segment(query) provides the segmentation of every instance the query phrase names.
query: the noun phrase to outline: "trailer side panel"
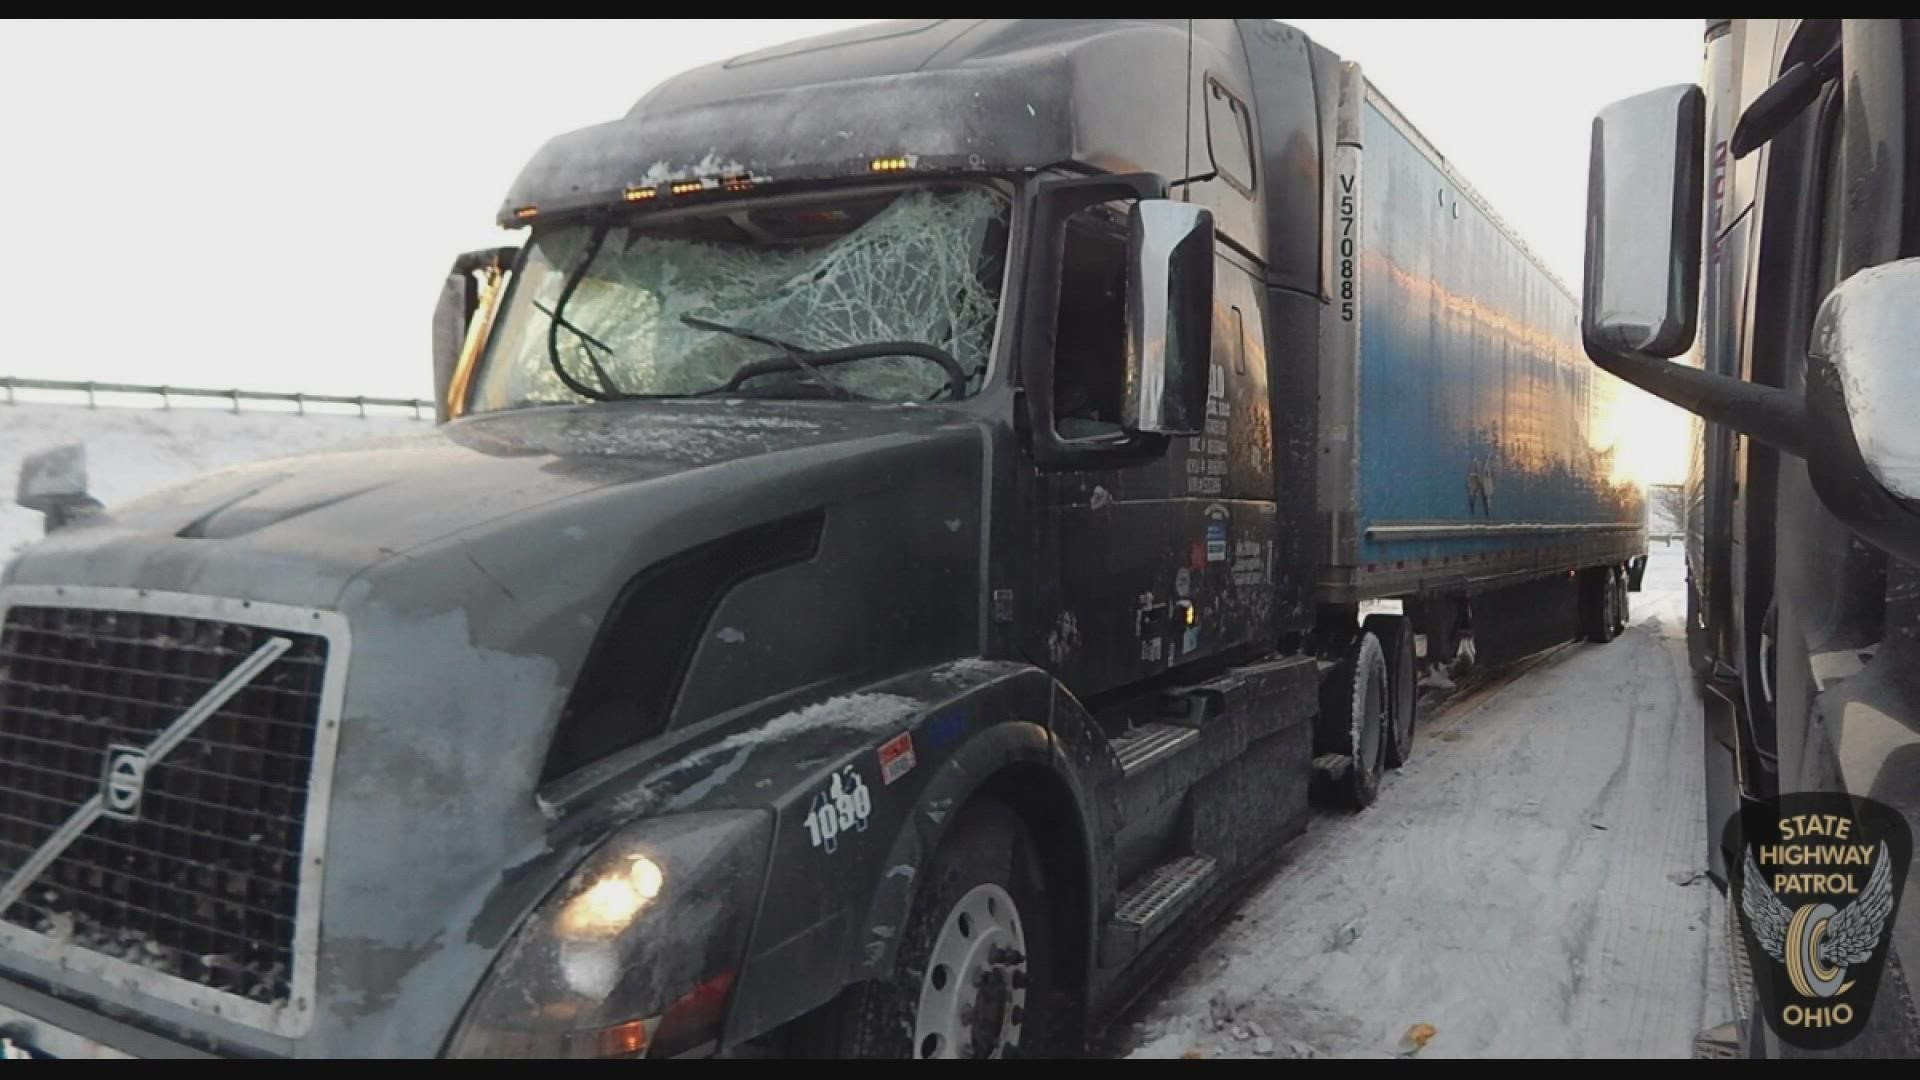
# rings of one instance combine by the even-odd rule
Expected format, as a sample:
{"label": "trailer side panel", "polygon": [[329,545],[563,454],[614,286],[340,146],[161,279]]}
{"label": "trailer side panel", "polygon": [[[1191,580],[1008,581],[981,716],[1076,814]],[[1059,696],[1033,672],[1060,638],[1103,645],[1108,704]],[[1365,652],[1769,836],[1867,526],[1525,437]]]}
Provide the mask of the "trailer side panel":
{"label": "trailer side panel", "polygon": [[1619,457],[1618,381],[1588,365],[1581,351],[1577,302],[1387,102],[1368,88],[1361,117],[1356,266],[1357,418],[1353,458],[1355,523],[1330,581],[1350,580],[1355,598],[1488,583],[1513,576],[1628,559],[1644,552],[1644,513],[1640,494]]}

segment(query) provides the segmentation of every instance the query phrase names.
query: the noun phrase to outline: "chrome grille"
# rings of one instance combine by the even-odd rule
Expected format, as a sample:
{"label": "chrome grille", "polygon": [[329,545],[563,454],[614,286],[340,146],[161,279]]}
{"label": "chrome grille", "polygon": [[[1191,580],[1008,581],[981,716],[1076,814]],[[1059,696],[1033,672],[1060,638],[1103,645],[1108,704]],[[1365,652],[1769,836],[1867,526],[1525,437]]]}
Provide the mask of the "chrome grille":
{"label": "chrome grille", "polygon": [[133,812],[96,818],[0,915],[1,922],[264,1006],[284,1006],[293,993],[307,806],[320,723],[329,647],[326,635],[165,612],[13,603],[0,624],[0,882],[7,882],[88,800],[105,794],[109,761],[145,748],[269,638],[285,638],[292,645],[166,755],[147,763]]}

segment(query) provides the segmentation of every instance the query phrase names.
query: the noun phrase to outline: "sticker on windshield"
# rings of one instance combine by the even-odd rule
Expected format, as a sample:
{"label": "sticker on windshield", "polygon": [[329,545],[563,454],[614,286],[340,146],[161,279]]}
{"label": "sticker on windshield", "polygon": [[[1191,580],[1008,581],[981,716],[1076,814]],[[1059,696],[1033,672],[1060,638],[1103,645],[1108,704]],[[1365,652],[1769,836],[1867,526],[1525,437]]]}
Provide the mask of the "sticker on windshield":
{"label": "sticker on windshield", "polygon": [[831,855],[837,850],[840,836],[847,833],[865,831],[872,809],[872,801],[870,791],[854,766],[849,765],[832,775],[826,790],[815,794],[804,821],[813,846]]}

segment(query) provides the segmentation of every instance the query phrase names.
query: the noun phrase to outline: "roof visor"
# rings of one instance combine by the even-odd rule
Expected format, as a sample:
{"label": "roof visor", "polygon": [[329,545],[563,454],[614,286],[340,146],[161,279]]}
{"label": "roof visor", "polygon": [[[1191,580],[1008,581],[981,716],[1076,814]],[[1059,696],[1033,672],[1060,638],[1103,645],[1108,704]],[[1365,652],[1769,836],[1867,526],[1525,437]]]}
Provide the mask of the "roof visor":
{"label": "roof visor", "polygon": [[1070,64],[1057,55],[1035,63],[890,75],[797,88],[682,107],[662,114],[629,117],[557,136],[541,148],[515,181],[498,215],[499,224],[510,229],[563,214],[635,203],[665,205],[768,185],[889,175],[1031,170],[1075,159]]}

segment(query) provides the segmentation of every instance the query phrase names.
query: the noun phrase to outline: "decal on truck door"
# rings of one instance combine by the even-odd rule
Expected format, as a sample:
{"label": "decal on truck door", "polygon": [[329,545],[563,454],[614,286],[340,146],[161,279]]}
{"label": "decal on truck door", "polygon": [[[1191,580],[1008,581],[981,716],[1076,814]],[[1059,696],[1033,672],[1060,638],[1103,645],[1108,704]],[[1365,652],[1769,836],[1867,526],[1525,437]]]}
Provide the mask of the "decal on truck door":
{"label": "decal on truck door", "polygon": [[1223,492],[1225,480],[1230,468],[1229,425],[1232,412],[1225,367],[1215,363],[1211,367],[1204,433],[1190,437],[1186,462],[1188,495],[1218,495]]}

